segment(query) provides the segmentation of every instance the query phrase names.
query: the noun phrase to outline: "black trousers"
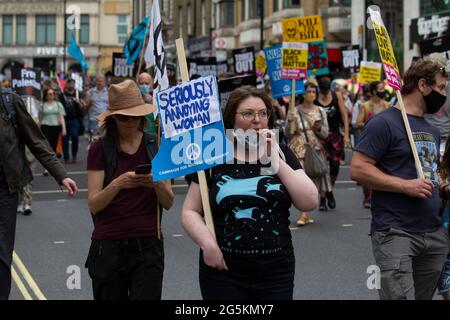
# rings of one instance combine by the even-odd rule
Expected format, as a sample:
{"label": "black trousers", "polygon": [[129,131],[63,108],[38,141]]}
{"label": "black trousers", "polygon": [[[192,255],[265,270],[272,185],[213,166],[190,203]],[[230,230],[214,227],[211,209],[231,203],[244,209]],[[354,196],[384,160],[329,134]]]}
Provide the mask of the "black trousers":
{"label": "black trousers", "polygon": [[229,271],[222,271],[209,267],[204,263],[202,250],[200,253],[199,277],[201,293],[204,300],[292,300],[293,296],[295,269],[295,257],[293,252],[280,255],[274,258],[249,259],[224,255]]}
{"label": "black trousers", "polygon": [[18,197],[17,193],[10,194],[0,175],[0,300],[8,300],[11,288],[11,272],[12,256],[14,247]]}
{"label": "black trousers", "polygon": [[163,241],[155,238],[129,238],[131,239],[113,240],[94,240],[92,241],[86,265],[92,281],[94,300],[161,300],[162,285],[164,266],[164,252]]}
{"label": "black trousers", "polygon": [[53,151],[56,153],[57,146],[59,137],[60,132],[61,134],[62,127],[60,126],[53,126],[41,125],[41,130],[48,141]]}

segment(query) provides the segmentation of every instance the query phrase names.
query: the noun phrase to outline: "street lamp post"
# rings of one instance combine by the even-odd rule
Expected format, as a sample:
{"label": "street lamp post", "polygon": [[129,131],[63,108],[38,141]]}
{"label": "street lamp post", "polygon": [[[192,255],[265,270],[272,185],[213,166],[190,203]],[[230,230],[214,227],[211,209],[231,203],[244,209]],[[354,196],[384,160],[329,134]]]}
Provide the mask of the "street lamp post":
{"label": "street lamp post", "polygon": [[260,50],[263,50],[264,46],[264,0],[260,0]]}

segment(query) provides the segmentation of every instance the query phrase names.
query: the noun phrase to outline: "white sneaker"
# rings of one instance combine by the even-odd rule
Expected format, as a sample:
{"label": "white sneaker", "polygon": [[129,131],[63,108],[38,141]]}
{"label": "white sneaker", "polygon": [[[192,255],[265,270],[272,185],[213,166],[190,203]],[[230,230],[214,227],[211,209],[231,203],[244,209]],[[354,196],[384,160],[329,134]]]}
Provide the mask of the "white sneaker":
{"label": "white sneaker", "polygon": [[26,204],[24,207],[24,210],[23,214],[26,215],[30,215],[32,214],[32,210],[30,206],[31,205]]}
{"label": "white sneaker", "polygon": [[23,214],[24,212],[24,206],[23,204],[19,204],[17,208],[17,213],[19,214]]}

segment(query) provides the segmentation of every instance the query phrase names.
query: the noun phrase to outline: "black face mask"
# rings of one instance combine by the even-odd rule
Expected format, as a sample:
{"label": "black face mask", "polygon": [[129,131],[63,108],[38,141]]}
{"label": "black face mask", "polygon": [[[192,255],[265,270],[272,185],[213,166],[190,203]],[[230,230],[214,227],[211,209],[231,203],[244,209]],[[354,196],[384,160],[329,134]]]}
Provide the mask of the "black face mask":
{"label": "black face mask", "polygon": [[326,80],[323,80],[319,81],[319,88],[321,93],[327,94],[331,89],[331,81]]}
{"label": "black face mask", "polygon": [[383,91],[377,91],[376,93],[376,97],[377,95],[380,99],[384,99],[385,95],[385,92]]}
{"label": "black face mask", "polygon": [[438,112],[440,108],[444,105],[447,99],[448,98],[444,95],[440,94],[440,93],[433,89],[432,89],[431,93],[426,96],[423,95],[423,92],[422,94],[426,107],[426,113],[431,114]]}

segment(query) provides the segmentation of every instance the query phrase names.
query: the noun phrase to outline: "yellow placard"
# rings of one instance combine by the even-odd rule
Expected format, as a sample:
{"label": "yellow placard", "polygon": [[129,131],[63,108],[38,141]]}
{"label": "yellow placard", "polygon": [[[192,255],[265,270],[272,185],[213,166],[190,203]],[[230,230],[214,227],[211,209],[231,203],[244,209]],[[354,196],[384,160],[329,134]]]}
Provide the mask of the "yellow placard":
{"label": "yellow placard", "polygon": [[283,49],[282,52],[282,68],[291,69],[307,69],[308,52],[307,50],[293,49]]}
{"label": "yellow placard", "polygon": [[383,25],[378,25],[380,24],[373,23],[376,37],[379,49],[382,62],[389,64],[399,73],[399,70],[395,56],[395,54],[391,43],[390,38],[386,29]]}
{"label": "yellow placard", "polygon": [[266,71],[267,67],[266,60],[264,54],[261,52],[256,58],[255,62],[256,72],[258,77],[263,77]]}
{"label": "yellow placard", "polygon": [[322,21],[321,16],[317,15],[315,16],[310,16],[285,19],[282,20],[283,42],[310,42],[319,41],[323,40],[323,34]]}
{"label": "yellow placard", "polygon": [[362,61],[361,64],[360,69],[360,73],[358,79],[358,83],[363,84],[369,84],[372,82],[381,80],[382,67],[381,63],[367,62]]}
{"label": "yellow placard", "polygon": [[380,12],[373,10],[369,8],[370,15],[376,38],[378,45],[381,59],[383,63],[387,81],[390,86],[397,90],[401,90],[402,82],[400,73],[391,41],[380,14]]}

